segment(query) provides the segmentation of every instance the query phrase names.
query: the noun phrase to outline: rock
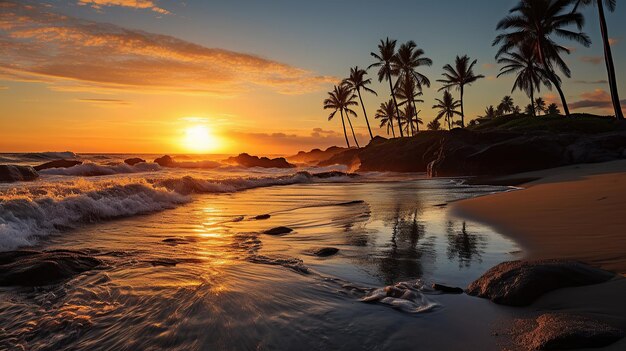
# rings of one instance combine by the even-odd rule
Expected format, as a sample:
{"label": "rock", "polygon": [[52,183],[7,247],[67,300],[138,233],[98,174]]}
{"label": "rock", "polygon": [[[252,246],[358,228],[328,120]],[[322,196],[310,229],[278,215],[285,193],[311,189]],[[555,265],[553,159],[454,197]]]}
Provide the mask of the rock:
{"label": "rock", "polygon": [[339,249],[331,247],[325,247],[316,250],[312,253],[315,253],[313,254],[319,257],[327,257],[332,256],[338,253],[339,251]]}
{"label": "rock", "polygon": [[43,286],[57,283],[75,276],[81,273],[101,267],[105,264],[102,261],[83,251],[58,250],[44,251],[25,251],[9,251],[0,253],[0,286]]}
{"label": "rock", "polygon": [[11,165],[0,165],[0,182],[31,181],[37,179],[39,176],[35,169],[29,166]]}
{"label": "rock", "polygon": [[294,231],[293,230],[293,229],[284,226],[280,226],[265,231],[263,232],[264,234],[273,235],[281,235],[288,234]]}
{"label": "rock", "polygon": [[561,288],[580,286],[602,283],[613,278],[613,273],[589,266],[576,261],[558,260],[523,261],[504,262],[488,270],[482,277],[470,284],[467,290],[467,294],[489,299],[498,304],[513,306],[525,306],[530,304],[536,299],[547,292]]}
{"label": "rock", "polygon": [[248,168],[252,167],[271,168],[294,168],[297,166],[290,164],[284,157],[278,158],[270,159],[266,157],[262,157],[252,156],[246,153],[243,153],[235,157],[231,157],[226,160],[227,163],[234,164]]}
{"label": "rock", "polygon": [[464,293],[464,289],[457,287],[451,287],[444,285],[435,283],[431,285],[433,289],[444,293],[455,294],[460,294]]}
{"label": "rock", "polygon": [[297,155],[286,157],[289,162],[301,163],[305,164],[314,165],[329,159],[335,155],[348,149],[344,148],[333,146],[323,151],[319,149],[314,149],[308,152],[300,151]]}
{"label": "rock", "polygon": [[139,163],[145,163],[146,161],[140,158],[131,158],[124,160],[124,163],[129,164],[127,165],[133,166]]}
{"label": "rock", "polygon": [[605,347],[621,339],[625,335],[622,331],[599,321],[589,318],[570,314],[556,313],[550,313],[539,316],[535,322],[536,327],[530,331],[521,335],[516,338],[517,343],[526,348],[532,350],[556,350]]}
{"label": "rock", "polygon": [[165,155],[163,156],[158,158],[154,160],[154,163],[156,163],[163,167],[171,167],[174,165],[174,161],[171,156],[167,155]]}
{"label": "rock", "polygon": [[56,160],[44,163],[33,168],[37,171],[54,168],[69,168],[78,165],[82,164],[82,161],[73,160],[59,159],[61,160]]}
{"label": "rock", "polygon": [[269,214],[264,214],[262,215],[258,215],[252,218],[252,219],[257,220],[265,220],[270,218],[272,216]]}

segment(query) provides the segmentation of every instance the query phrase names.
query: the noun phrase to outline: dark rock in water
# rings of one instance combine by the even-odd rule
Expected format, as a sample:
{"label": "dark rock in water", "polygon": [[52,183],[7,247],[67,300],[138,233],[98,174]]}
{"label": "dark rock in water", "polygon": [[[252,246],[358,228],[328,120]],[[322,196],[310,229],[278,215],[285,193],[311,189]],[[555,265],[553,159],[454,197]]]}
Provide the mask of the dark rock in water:
{"label": "dark rock in water", "polygon": [[12,251],[0,253],[0,286],[43,286],[57,283],[75,276],[87,271],[102,267],[105,264],[100,260],[82,251],[58,250],[52,250],[50,251]]}
{"label": "dark rock in water", "polygon": [[266,157],[262,157],[252,156],[246,153],[243,153],[235,157],[231,157],[226,160],[227,163],[234,164],[249,168],[251,167],[272,168],[295,168],[296,166],[290,163],[284,158],[278,158],[270,159]]}
{"label": "dark rock in water", "polygon": [[29,166],[9,165],[0,165],[0,182],[31,181],[37,179],[39,176],[35,169]]}
{"label": "dark rock in water", "polygon": [[339,249],[331,247],[324,247],[326,248],[321,248],[316,250],[313,252],[316,256],[321,257],[327,257],[332,256],[338,253],[339,251]]}
{"label": "dark rock in water", "polygon": [[167,238],[162,240],[162,242],[170,245],[175,246],[181,244],[188,244],[196,241],[195,239],[191,237],[186,237],[188,238]]}
{"label": "dark rock in water", "polygon": [[280,226],[265,231],[263,232],[264,234],[273,235],[279,235],[288,234],[294,231],[293,230],[293,229],[284,226]]}
{"label": "dark rock in water", "polygon": [[129,164],[127,165],[133,166],[139,163],[145,163],[146,161],[140,158],[131,158],[124,160],[124,163]]}
{"label": "dark rock in water", "polygon": [[264,214],[262,215],[258,215],[252,218],[252,219],[257,220],[265,220],[271,218],[271,215],[269,214]]}
{"label": "dark rock in water", "polygon": [[78,165],[82,164],[82,161],[59,159],[61,160],[56,160],[45,163],[34,167],[35,170],[38,171],[54,168],[69,168]]}
{"label": "dark rock in water", "polygon": [[561,288],[580,286],[602,283],[611,279],[615,276],[613,273],[589,266],[576,261],[558,260],[542,260],[538,261],[514,261],[502,263],[490,269],[481,277],[470,285],[467,289],[467,294],[489,299],[498,304],[514,306],[524,306],[530,304],[539,297],[547,292]]}
{"label": "dark rock in water", "polygon": [[444,285],[435,283],[431,285],[433,289],[444,293],[455,294],[460,294],[464,293],[464,289],[457,287],[451,287]]}
{"label": "dark rock in water", "polygon": [[598,348],[610,345],[624,337],[624,333],[620,330],[593,319],[577,315],[558,313],[550,313],[539,316],[536,321],[534,329],[521,335],[516,338],[517,343],[526,348],[533,350],[556,350],[589,348]]}
{"label": "dark rock in water", "polygon": [[173,267],[179,264],[190,263],[200,263],[204,262],[200,259],[186,258],[181,259],[163,258],[159,258],[155,259],[146,261],[152,265],[152,266],[157,267],[161,266],[164,267]]}
{"label": "dark rock in water", "polygon": [[154,163],[156,163],[163,167],[170,167],[174,165],[174,161],[171,156],[167,155],[165,155],[163,156],[158,158],[154,160]]}
{"label": "dark rock in water", "polygon": [[308,152],[302,151],[298,152],[298,154],[293,156],[287,157],[289,162],[302,163],[313,165],[317,164],[328,159],[341,152],[348,149],[344,148],[333,146],[323,151],[319,149],[314,149]]}

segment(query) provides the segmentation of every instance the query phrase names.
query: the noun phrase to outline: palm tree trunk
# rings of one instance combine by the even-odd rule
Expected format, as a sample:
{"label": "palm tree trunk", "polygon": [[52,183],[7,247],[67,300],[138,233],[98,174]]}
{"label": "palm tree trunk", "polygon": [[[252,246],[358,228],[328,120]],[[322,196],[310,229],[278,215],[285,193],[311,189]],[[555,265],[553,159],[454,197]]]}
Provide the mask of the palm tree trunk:
{"label": "palm tree trunk", "polygon": [[347,119],[352,132],[355,143],[358,149],[360,146],[357,140],[352,124],[350,118],[346,112],[346,117]]}
{"label": "palm tree trunk", "polygon": [[392,98],[394,102],[396,112],[396,116],[398,123],[398,128],[400,132],[400,137],[404,137],[402,127],[402,123],[401,123],[399,110],[395,94],[392,83],[391,75],[389,73],[388,75],[388,80],[392,97]]}
{"label": "palm tree trunk", "polygon": [[460,87],[460,94],[461,112],[461,127],[464,128],[465,128],[464,119],[464,105],[463,101],[464,93],[464,87],[462,84]]}
{"label": "palm tree trunk", "polygon": [[556,78],[556,73],[553,72],[552,68],[548,66],[546,61],[544,52],[542,47],[540,53],[541,59],[541,63],[543,67],[548,74],[548,78],[556,88],[559,94],[565,114],[569,118],[570,114],[569,110],[565,96],[561,88],[560,84]]}
{"label": "palm tree trunk", "polygon": [[388,123],[391,127],[392,134],[393,138],[397,137],[395,136],[395,132],[393,124],[393,116],[390,116]]}
{"label": "palm tree trunk", "polygon": [[361,104],[366,122],[367,126],[371,139],[373,139],[373,135],[368,119],[365,107],[364,106],[362,98],[361,99],[360,89],[357,89],[357,93]]}
{"label": "palm tree trunk", "polygon": [[608,31],[602,0],[598,0],[597,5],[600,19],[600,23],[604,47],[604,53],[611,95],[616,118],[623,120],[624,118],[621,108],[619,97],[614,64],[608,35]]}
{"label": "palm tree trunk", "polygon": [[534,90],[532,86],[531,87],[530,93],[531,105],[531,110],[533,117],[534,117],[538,116],[536,115],[534,99]]}
{"label": "palm tree trunk", "polygon": [[415,115],[415,120],[416,132],[419,132],[420,130],[419,125],[419,121],[417,109],[415,100],[413,100],[413,104]]}
{"label": "palm tree trunk", "polygon": [[344,119],[343,110],[340,110],[342,122],[344,134],[345,139],[348,149],[350,149],[351,148],[349,142],[347,135],[347,133]]}

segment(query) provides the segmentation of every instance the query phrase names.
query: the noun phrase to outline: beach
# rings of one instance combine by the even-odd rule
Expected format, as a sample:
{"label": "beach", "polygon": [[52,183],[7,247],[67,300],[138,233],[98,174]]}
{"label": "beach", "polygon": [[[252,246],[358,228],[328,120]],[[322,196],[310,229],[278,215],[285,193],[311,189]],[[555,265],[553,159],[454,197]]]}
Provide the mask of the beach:
{"label": "beach", "polygon": [[[457,215],[487,224],[502,234],[511,238],[520,244],[523,259],[569,259],[578,260],[622,275],[626,274],[626,218],[622,200],[626,197],[626,160],[605,163],[578,165],[508,176],[499,179],[503,182],[524,179],[537,179],[521,185],[519,190],[464,200],[454,204],[453,212]],[[626,278],[618,278],[602,284],[556,290],[543,296],[529,307],[520,310],[520,315],[535,314],[552,311],[569,312],[590,316],[622,329],[626,329],[626,304],[622,301],[626,293]],[[613,345],[608,349],[623,350],[626,344],[623,340]]]}

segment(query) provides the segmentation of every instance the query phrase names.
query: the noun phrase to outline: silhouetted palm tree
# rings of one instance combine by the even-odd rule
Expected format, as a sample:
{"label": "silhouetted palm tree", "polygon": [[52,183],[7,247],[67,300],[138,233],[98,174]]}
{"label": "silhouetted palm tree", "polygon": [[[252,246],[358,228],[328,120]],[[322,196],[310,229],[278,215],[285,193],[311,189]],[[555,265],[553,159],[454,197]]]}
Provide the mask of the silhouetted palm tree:
{"label": "silhouetted palm tree", "polygon": [[484,119],[493,119],[497,117],[498,115],[496,110],[492,104],[485,109],[484,115],[479,118]]}
{"label": "silhouetted palm tree", "polygon": [[485,77],[482,75],[478,75],[474,74],[473,69],[478,60],[470,61],[470,58],[466,55],[461,57],[457,56],[455,62],[455,68],[448,64],[443,67],[444,71],[443,75],[446,79],[437,80],[445,84],[439,91],[444,90],[448,90],[453,87],[455,87],[460,91],[461,123],[461,127],[464,127],[464,107],[463,103],[464,95],[464,89],[465,85],[470,85],[479,79]]}
{"label": "silhouetted palm tree", "polygon": [[331,121],[339,110],[341,116],[345,140],[348,148],[350,148],[350,144],[347,135],[344,116],[344,111],[348,115],[356,116],[356,113],[350,108],[358,104],[354,100],[356,97],[346,85],[342,84],[338,86],[334,86],[334,89],[330,92],[328,92],[328,98],[324,100],[324,109],[331,109],[334,111],[329,115],[328,120]]}
{"label": "silhouetted palm tree", "polygon": [[555,116],[560,115],[560,111],[557,105],[558,104],[552,103],[545,109],[547,115],[551,116]]}
{"label": "silhouetted palm tree", "polygon": [[444,117],[447,122],[449,130],[452,129],[452,125],[455,124],[452,119],[456,115],[461,116],[461,112],[457,110],[461,105],[460,101],[454,99],[450,92],[446,90],[443,95],[443,99],[436,99],[437,104],[432,107],[434,109],[438,109],[438,113],[436,117],[436,121]]}
{"label": "silhouetted palm tree", "polygon": [[440,121],[436,119],[434,120],[433,120],[427,124],[427,129],[432,131],[436,131],[441,130],[441,123],[439,122]]}
{"label": "silhouetted palm tree", "polygon": [[373,139],[373,134],[369,122],[364,104],[362,98],[361,94],[361,90],[377,95],[375,91],[367,87],[367,86],[371,84],[371,79],[365,79],[366,74],[367,76],[367,71],[356,66],[350,69],[350,76],[343,81],[351,90],[356,91],[358,97],[362,108],[367,126],[371,139]]}
{"label": "silhouetted palm tree", "polygon": [[395,133],[393,123],[394,118],[396,118],[396,112],[393,100],[391,98],[388,102],[381,103],[380,108],[376,111],[375,118],[380,120],[380,128],[387,126],[387,134],[389,134],[389,129],[391,129],[393,137],[395,138]]}
{"label": "silhouetted palm tree", "polygon": [[546,103],[544,99],[540,97],[539,97],[535,99],[534,104],[537,111],[545,114],[546,108]]}
{"label": "silhouetted palm tree", "polygon": [[512,112],[515,104],[513,98],[510,96],[505,96],[503,98],[498,106],[498,110],[503,114],[507,114]]}
{"label": "silhouetted palm tree", "polygon": [[501,68],[498,77],[504,75],[517,73],[511,93],[518,89],[526,93],[530,99],[532,108],[530,114],[535,116],[534,105],[534,91],[539,92],[542,83],[551,89],[551,84],[546,72],[538,63],[536,59],[535,51],[531,45],[524,45],[516,48],[516,51],[503,53],[497,61],[500,64],[505,64]]}
{"label": "silhouetted palm tree", "polygon": [[[369,66],[369,68],[375,67],[379,67],[378,76],[379,83],[387,79],[396,111],[396,117],[399,118],[400,114],[399,109],[393,87],[392,76],[397,76],[399,72],[392,63],[396,54],[395,49],[397,41],[386,38],[386,41],[380,40],[378,47],[379,53],[372,52],[370,55],[379,61]],[[400,120],[398,118],[398,125],[400,132],[400,136],[404,137]]]}
{"label": "silhouetted palm tree", "polygon": [[415,130],[419,130],[419,124],[423,124],[423,121],[419,118],[418,113],[411,104],[406,104],[404,109],[401,113],[401,116],[405,124],[405,130],[409,136]]}
{"label": "silhouetted palm tree", "polygon": [[522,111],[520,106],[519,105],[515,105],[512,111],[512,112],[514,115],[518,115],[521,114]]}
{"label": "silhouetted palm tree", "polygon": [[[425,101],[416,98],[422,95],[422,91],[417,91],[418,87],[419,86],[415,83],[415,79],[410,75],[404,75],[399,81],[400,84],[397,84],[396,91],[396,95],[398,100],[400,100],[399,106],[405,105],[410,107],[412,112],[417,110],[416,103]],[[419,126],[411,122],[411,127],[409,130],[407,127],[407,134],[411,135],[415,134],[414,128],[417,127],[417,131],[419,131]],[[412,121],[413,115],[404,121]],[[407,111],[405,108],[405,112]]]}
{"label": "silhouetted palm tree", "polygon": [[576,25],[580,31],[584,23],[584,17],[578,12],[566,12],[571,0],[522,0],[519,4],[510,10],[510,14],[500,21],[497,26],[497,30],[512,30],[497,36],[492,45],[501,45],[496,58],[518,46],[530,45],[535,49],[536,55],[544,70],[548,73],[548,77],[559,93],[565,112],[569,117],[569,111],[566,99],[554,69],[555,64],[567,77],[571,77],[571,72],[566,64],[560,56],[561,53],[570,53],[569,49],[556,43],[551,36],[556,36],[564,39],[573,40],[587,47],[591,44],[586,34],[569,30],[567,26]]}
{"label": "silhouetted palm tree", "polygon": [[534,103],[530,104],[529,104],[526,106],[524,111],[525,113],[526,114],[530,116],[535,116],[535,110]]}
{"label": "silhouetted palm tree", "polygon": [[618,119],[624,119],[619,97],[615,70],[609,38],[608,29],[605,16],[604,7],[605,5],[612,13],[616,7],[616,0],[577,0],[573,12],[576,12],[579,6],[584,5],[590,5],[595,3],[598,10],[601,32],[603,41],[605,62],[607,69],[608,80],[611,93],[612,101],[615,114]]}

